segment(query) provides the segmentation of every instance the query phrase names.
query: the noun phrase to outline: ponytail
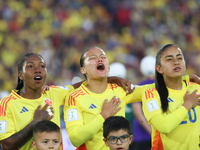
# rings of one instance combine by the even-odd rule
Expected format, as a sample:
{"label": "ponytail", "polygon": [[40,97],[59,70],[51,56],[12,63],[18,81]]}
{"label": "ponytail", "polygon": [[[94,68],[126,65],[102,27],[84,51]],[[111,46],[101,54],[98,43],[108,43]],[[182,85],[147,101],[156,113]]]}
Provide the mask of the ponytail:
{"label": "ponytail", "polygon": [[163,113],[167,111],[168,107],[168,99],[167,101],[168,95],[168,91],[164,81],[163,75],[156,71],[155,76],[155,85],[158,92],[159,93],[161,102],[161,106]]}
{"label": "ponytail", "polygon": [[[155,72],[155,85],[160,97],[161,102],[161,106],[163,113],[167,111],[168,107],[169,103],[168,105],[168,90],[167,88],[162,74],[160,74],[156,69]],[[161,65],[160,63],[160,59],[164,51],[168,48],[172,46],[178,47],[172,44],[168,44],[164,46],[160,49],[159,50],[156,56],[156,65]]]}

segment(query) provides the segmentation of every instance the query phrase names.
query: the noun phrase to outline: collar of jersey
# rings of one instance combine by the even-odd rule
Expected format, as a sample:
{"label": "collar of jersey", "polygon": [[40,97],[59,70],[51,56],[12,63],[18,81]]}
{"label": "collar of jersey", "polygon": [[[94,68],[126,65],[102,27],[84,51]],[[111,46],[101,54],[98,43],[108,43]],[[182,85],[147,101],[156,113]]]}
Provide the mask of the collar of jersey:
{"label": "collar of jersey", "polygon": [[94,96],[99,98],[104,97],[108,94],[108,85],[106,89],[103,93],[99,93],[101,94],[91,92],[86,86],[88,82],[86,80],[84,83],[83,81],[82,88],[82,89],[90,95]]}
{"label": "collar of jersey", "polygon": [[19,90],[12,90],[12,94],[19,99],[22,99],[28,101],[34,101],[43,100],[43,95],[45,94],[41,94],[41,97],[37,99],[28,99],[24,98],[17,94],[17,91]]}
{"label": "collar of jersey", "polygon": [[187,88],[186,83],[182,81],[182,89],[180,90],[175,90],[167,87],[168,91],[170,92],[174,92],[179,93],[185,91]]}

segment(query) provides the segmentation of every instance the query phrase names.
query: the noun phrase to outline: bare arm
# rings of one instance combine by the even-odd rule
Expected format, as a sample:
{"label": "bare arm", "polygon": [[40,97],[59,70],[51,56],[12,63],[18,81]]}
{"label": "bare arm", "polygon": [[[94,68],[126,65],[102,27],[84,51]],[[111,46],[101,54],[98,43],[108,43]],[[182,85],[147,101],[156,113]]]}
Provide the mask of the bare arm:
{"label": "bare arm", "polygon": [[200,84],[200,77],[197,77],[199,76],[192,74],[194,75],[189,75],[190,81],[193,82]]}
{"label": "bare arm", "polygon": [[[106,78],[108,79],[108,83],[115,83],[120,86],[126,91],[127,95],[133,92],[134,88],[131,88],[131,83],[132,85],[131,81],[130,81],[126,79],[121,78],[116,76],[114,76]],[[73,89],[75,89],[81,86],[81,84],[86,80],[82,81],[71,85],[75,88]],[[42,89],[42,93],[44,93],[44,92],[49,90],[49,86],[45,85],[44,85]]]}
{"label": "bare arm", "polygon": [[4,150],[12,150],[20,148],[23,145],[32,137],[33,128],[35,124],[36,124],[40,121],[45,120],[49,120],[53,118],[53,116],[49,116],[48,112],[46,110],[48,106],[48,104],[46,104],[41,110],[41,105],[39,105],[34,114],[33,120],[25,127],[20,131],[5,139],[1,141],[1,145],[3,149]]}
{"label": "bare arm", "polygon": [[[133,91],[132,87],[131,89],[131,83],[132,85],[131,81],[130,81],[126,79],[121,78],[116,76],[114,76],[106,78],[108,79],[108,83],[115,83],[122,87],[127,93],[128,94],[132,93]],[[72,85],[75,89],[79,87],[80,87],[80,85],[85,81],[80,81],[82,82],[79,82],[75,84]]]}
{"label": "bare arm", "polygon": [[3,149],[4,150],[12,150],[17,149],[26,143],[32,136],[33,127],[37,122],[38,121],[34,120],[32,121],[24,128],[20,131],[14,134],[6,139],[2,140],[1,145]]}
{"label": "bare arm", "polygon": [[131,81],[130,81],[126,79],[115,76],[111,76],[113,77],[108,77],[108,83],[115,83],[120,86],[126,91],[127,95],[133,92],[134,88],[131,88],[131,83],[132,85]]}
{"label": "bare arm", "polygon": [[83,81],[73,84],[72,85],[74,88],[75,89],[81,86],[81,84],[85,81]]}
{"label": "bare arm", "polygon": [[140,103],[134,103],[132,104],[133,112],[136,118],[142,127],[151,135],[152,130],[151,129],[151,128],[146,119],[142,111],[142,104]]}

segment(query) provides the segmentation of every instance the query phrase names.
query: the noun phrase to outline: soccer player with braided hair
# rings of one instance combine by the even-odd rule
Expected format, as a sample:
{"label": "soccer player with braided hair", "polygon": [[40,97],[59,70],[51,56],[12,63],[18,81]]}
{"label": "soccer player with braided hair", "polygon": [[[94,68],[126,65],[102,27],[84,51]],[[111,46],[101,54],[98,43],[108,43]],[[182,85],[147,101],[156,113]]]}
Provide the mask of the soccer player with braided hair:
{"label": "soccer player with braided hair", "polygon": [[[21,150],[29,150],[33,149],[31,145],[32,137],[32,133],[34,125],[43,120],[50,120],[60,126],[60,114],[59,107],[64,104],[65,97],[72,91],[79,86],[82,82],[73,85],[63,86],[50,86],[48,90],[42,93],[42,89],[46,81],[47,71],[45,62],[42,56],[36,53],[26,53],[21,59],[18,64],[18,83],[16,89],[11,92],[9,96],[3,98],[0,102],[0,139],[1,145],[4,150],[12,150],[16,149]],[[116,77],[112,77],[114,78],[110,78],[110,82],[116,82],[119,84],[126,84],[122,86],[129,84],[130,87],[129,81],[124,79],[120,79]],[[62,149],[62,146],[59,148]]]}

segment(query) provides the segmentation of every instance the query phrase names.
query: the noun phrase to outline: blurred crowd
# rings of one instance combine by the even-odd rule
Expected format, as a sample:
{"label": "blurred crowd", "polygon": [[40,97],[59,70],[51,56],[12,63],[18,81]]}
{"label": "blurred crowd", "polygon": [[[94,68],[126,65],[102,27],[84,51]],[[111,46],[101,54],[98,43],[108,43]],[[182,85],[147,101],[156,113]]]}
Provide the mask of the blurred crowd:
{"label": "blurred crowd", "polygon": [[48,74],[47,84],[66,85],[71,84],[71,81],[74,76],[84,77],[80,74],[79,67],[79,61],[81,53],[86,49],[93,46],[98,46],[107,52],[107,56],[110,62],[119,62],[125,65],[127,69],[127,78],[134,83],[138,83],[142,78],[139,66],[140,61],[144,56],[149,55],[155,56],[159,48],[163,45],[169,43],[173,43],[179,45],[185,56],[187,66],[187,70],[186,74],[196,74],[200,76],[200,35],[200,0],[5,0],[0,0],[0,91],[6,91],[10,92],[16,86],[17,78],[17,64],[20,58],[27,52],[36,52],[41,54],[44,58],[47,64]]}

